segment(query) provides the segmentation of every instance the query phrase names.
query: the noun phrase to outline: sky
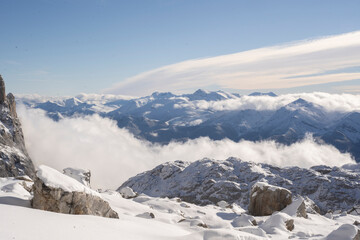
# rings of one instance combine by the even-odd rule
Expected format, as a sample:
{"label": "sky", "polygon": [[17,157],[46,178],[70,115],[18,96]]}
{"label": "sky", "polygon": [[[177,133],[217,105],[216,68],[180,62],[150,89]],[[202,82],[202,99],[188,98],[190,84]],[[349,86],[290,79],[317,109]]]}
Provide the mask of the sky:
{"label": "sky", "polygon": [[70,0],[57,1],[49,0],[0,0],[0,72],[6,83],[8,91],[19,94],[24,93],[47,95],[75,95],[79,93],[113,93],[127,95],[144,95],[156,91],[190,92],[200,88],[211,90],[225,90],[243,93],[254,91],[273,91],[277,93],[310,92],[314,91],[360,93],[360,0],[337,1],[329,0],[278,1],[200,0],[152,0],[117,1],[113,0]]}

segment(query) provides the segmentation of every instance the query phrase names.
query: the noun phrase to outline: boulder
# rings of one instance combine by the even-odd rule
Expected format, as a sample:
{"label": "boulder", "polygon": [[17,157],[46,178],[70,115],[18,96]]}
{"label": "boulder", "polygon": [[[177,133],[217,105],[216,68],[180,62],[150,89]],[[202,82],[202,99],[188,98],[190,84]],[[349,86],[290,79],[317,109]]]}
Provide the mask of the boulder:
{"label": "boulder", "polygon": [[61,173],[51,168],[41,165],[36,174],[36,179],[33,186],[33,198],[31,202],[32,207],[38,209],[60,213],[81,215],[92,215],[113,218],[118,218],[118,214],[110,207],[109,203],[102,199],[99,193],[96,192],[87,187],[76,180]]}
{"label": "boulder", "polygon": [[129,187],[125,187],[123,188],[122,188],[119,190],[118,191],[123,198],[128,199],[134,198],[137,197],[137,193],[136,193]]}
{"label": "boulder", "polygon": [[290,191],[284,188],[275,186],[263,182],[259,182],[254,184],[251,190],[250,196],[249,213],[255,216],[263,216],[270,215],[276,211],[281,211],[287,206],[292,203],[292,195]]}

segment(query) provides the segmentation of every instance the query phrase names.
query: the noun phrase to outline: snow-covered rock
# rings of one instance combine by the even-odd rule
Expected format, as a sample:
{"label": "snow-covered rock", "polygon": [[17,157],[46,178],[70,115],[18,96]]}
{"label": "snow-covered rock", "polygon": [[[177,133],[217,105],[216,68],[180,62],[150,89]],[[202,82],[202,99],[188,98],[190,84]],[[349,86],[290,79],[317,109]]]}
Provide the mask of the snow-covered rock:
{"label": "snow-covered rock", "polygon": [[67,169],[63,169],[63,173],[66,175],[71,177],[75,179],[84,185],[88,187],[90,187],[91,170],[87,170],[76,168],[65,168]]}
{"label": "snow-covered rock", "polygon": [[136,197],[138,195],[129,187],[123,187],[125,188],[121,188],[119,191],[119,192],[123,198],[129,199],[132,198]]}
{"label": "snow-covered rock", "polygon": [[356,226],[349,224],[343,224],[337,229],[330,233],[325,239],[326,240],[359,240],[360,238],[360,230]]}
{"label": "snow-covered rock", "polygon": [[5,89],[5,84],[0,74],[0,177],[10,177],[27,175],[32,178],[35,176],[35,170],[32,162],[28,154],[26,149],[22,130],[20,122],[17,116],[16,109],[16,105],[14,96],[10,93],[6,96]]}
{"label": "snow-covered rock", "polygon": [[310,169],[295,167],[280,168],[267,164],[259,164],[248,162],[235,158],[230,158],[226,160],[212,160],[207,158],[193,162],[174,161],[162,164],[149,171],[139,174],[125,182],[119,189],[127,186],[139,193],[143,193],[155,197],[177,197],[185,201],[201,205],[211,204],[215,205],[220,201],[225,201],[230,204],[236,203],[244,209],[248,209],[251,188],[255,183],[261,181],[276,186],[285,188],[291,191],[294,196],[300,195],[304,197],[307,211],[315,207],[316,203],[324,214],[329,210],[349,210],[360,203],[360,173],[351,169],[344,169],[336,167],[327,167],[324,173],[324,166],[314,167]]}
{"label": "snow-covered rock", "polygon": [[33,186],[33,197],[31,204],[33,208],[55,212],[71,214],[80,214],[100,216],[112,218],[118,218],[118,214],[113,210],[111,208],[107,202],[101,198],[100,194],[94,191],[76,180],[75,179],[63,174],[52,168],[42,165],[37,172],[37,177]]}
{"label": "snow-covered rock", "polygon": [[284,188],[276,186],[271,185],[264,182],[258,182],[253,185],[251,189],[250,196],[249,213],[255,216],[261,216],[270,215],[276,211],[280,211],[290,204],[291,204],[292,200],[292,195],[290,191]]}

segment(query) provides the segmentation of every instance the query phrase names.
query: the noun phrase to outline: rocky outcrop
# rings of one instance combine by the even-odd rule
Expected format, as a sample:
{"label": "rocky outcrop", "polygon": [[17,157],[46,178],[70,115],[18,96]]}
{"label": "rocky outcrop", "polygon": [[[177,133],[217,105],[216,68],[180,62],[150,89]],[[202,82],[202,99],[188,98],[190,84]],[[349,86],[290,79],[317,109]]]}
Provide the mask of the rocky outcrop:
{"label": "rocky outcrop", "polygon": [[73,178],[84,185],[88,187],[90,187],[91,172],[90,170],[86,170],[77,168],[65,168],[67,169],[63,169],[63,173],[68,176]]}
{"label": "rocky outcrop", "polygon": [[276,211],[281,211],[292,202],[292,195],[290,191],[284,188],[278,187],[261,182],[257,182],[259,183],[254,184],[251,190],[250,196],[249,213],[255,216],[263,216],[270,215]]}
{"label": "rocky outcrop", "polygon": [[5,85],[3,80],[0,75],[0,177],[13,177],[27,175],[33,179],[35,175],[35,170],[32,162],[27,152],[25,145],[24,138],[20,122],[17,116],[16,109],[15,97],[10,92],[6,97],[5,89]]}
{"label": "rocky outcrop", "polygon": [[102,199],[99,194],[83,185],[81,186],[77,184],[81,184],[73,179],[45,166],[41,166],[40,170],[38,171],[36,179],[33,186],[33,198],[31,202],[31,207],[38,209],[60,213],[80,215],[92,215],[113,218],[118,218],[118,214],[110,207],[109,203]]}
{"label": "rocky outcrop", "polygon": [[251,187],[258,181],[267,182],[272,185],[282,187],[288,189],[295,196],[299,195],[304,197],[306,206],[306,211],[315,213],[321,210],[321,213],[326,213],[330,209],[335,210],[339,209],[344,210],[348,210],[360,204],[360,199],[356,196],[360,196],[360,172],[354,168],[349,167],[344,168],[319,166],[308,169],[296,167],[279,168],[268,164],[257,164],[252,162],[248,162],[235,158],[230,158],[226,160],[204,159],[193,162],[174,161],[162,164],[149,171],[139,174],[125,182],[119,189],[128,186],[140,194],[143,193],[155,197],[166,197],[173,198],[177,197],[184,201],[200,205],[215,204],[223,200],[230,204],[236,203],[247,210],[249,204]]}

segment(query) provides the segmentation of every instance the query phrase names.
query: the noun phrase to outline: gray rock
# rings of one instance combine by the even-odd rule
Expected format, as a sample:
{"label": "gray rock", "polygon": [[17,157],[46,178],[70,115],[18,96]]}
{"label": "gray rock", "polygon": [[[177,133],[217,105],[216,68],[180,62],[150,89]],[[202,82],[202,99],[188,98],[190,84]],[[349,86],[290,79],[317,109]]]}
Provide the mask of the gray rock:
{"label": "gray rock", "polygon": [[266,183],[258,182],[252,188],[250,195],[249,214],[256,216],[263,216],[270,215],[275,212],[283,210],[286,206],[292,203],[292,195],[290,191],[284,188],[273,186]]}
{"label": "gray rock", "polygon": [[6,97],[5,92],[5,85],[3,80],[0,75],[0,177],[14,177],[26,175],[33,179],[35,175],[35,169],[33,164],[27,152],[25,145],[24,138],[20,122],[17,116],[15,98],[10,92]]}
{"label": "gray rock", "polygon": [[294,224],[294,220],[292,219],[288,219],[290,220],[285,221],[285,225],[287,229],[287,230],[291,231],[295,228]]}
{"label": "gray rock", "polygon": [[53,188],[46,185],[40,178],[36,178],[33,187],[33,192],[34,196],[31,202],[32,207],[38,209],[60,213],[80,215],[92,215],[105,217],[112,218],[119,218],[117,213],[113,210],[111,208],[108,203],[101,198],[97,196],[90,194],[82,192],[67,192],[60,188]]}
{"label": "gray rock", "polygon": [[237,158],[230,158],[226,160],[215,160],[207,158],[193,162],[174,161],[162,164],[149,171],[137,175],[131,178],[121,185],[118,190],[126,186],[130,187],[139,194],[143,193],[153,197],[159,197],[180,198],[181,200],[200,205],[216,204],[223,200],[230,204],[235,203],[245,209],[248,208],[250,196],[251,186],[259,181],[263,181],[275,186],[279,186],[287,189],[291,191],[293,195],[298,195],[304,197],[306,206],[306,212],[311,213],[321,212],[323,215],[330,209],[335,209],[348,210],[355,206],[360,204],[360,199],[356,196],[360,196],[360,173],[349,168],[329,167],[326,168],[326,173],[321,173],[323,166],[314,167],[309,169],[296,167],[289,167],[283,168],[277,167],[267,164],[258,164],[251,162],[243,161]]}

